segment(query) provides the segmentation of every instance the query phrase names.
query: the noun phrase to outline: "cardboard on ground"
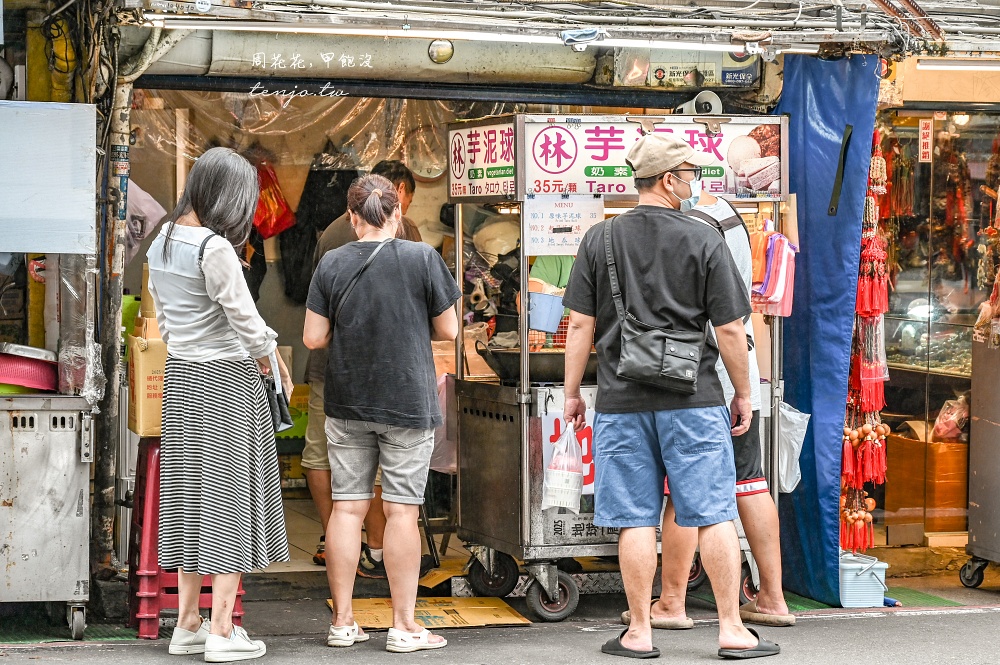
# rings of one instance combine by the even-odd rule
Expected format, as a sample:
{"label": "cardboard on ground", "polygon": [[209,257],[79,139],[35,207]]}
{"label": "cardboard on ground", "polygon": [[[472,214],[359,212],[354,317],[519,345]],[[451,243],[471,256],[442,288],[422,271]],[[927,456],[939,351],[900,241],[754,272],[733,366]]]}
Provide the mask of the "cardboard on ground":
{"label": "cardboard on ground", "polygon": [[[429,629],[450,628],[466,628],[505,625],[528,625],[530,621],[515,611],[500,598],[418,598],[416,602],[415,619],[417,623]],[[392,601],[388,598],[372,598],[368,599],[354,599],[353,608],[355,619],[361,628],[370,630],[385,629],[392,627]],[[327,604],[332,610],[332,601],[328,599]]]}

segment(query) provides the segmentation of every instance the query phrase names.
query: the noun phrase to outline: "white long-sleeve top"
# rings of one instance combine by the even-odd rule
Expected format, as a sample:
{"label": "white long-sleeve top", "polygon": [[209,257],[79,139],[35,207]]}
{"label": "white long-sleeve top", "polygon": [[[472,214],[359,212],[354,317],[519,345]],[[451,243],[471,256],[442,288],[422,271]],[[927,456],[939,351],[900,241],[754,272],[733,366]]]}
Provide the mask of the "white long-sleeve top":
{"label": "white long-sleeve top", "polygon": [[[167,345],[168,354],[179,359],[201,362],[220,359],[233,360],[247,357],[260,358],[268,356],[276,347],[277,333],[267,326],[259,314],[243,275],[241,265],[234,249],[228,241],[205,228],[175,225],[169,244],[169,254],[163,257],[167,225],[165,225],[146,252],[149,269],[149,291],[155,306],[160,333]],[[208,235],[213,235],[206,245],[201,267],[198,260],[200,246]]]}

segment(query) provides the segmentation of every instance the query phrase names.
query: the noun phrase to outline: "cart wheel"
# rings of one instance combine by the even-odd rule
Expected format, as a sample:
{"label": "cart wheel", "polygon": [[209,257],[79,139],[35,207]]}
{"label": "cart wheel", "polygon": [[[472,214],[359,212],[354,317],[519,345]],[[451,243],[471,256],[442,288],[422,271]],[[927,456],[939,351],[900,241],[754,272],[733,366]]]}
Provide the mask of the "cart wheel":
{"label": "cart wheel", "polygon": [[83,640],[86,624],[85,608],[75,608],[77,607],[71,609],[70,618],[70,627],[71,635],[74,640]]}
{"label": "cart wheel", "polygon": [[753,582],[752,574],[749,564],[743,563],[741,574],[740,597],[740,605],[756,600],[759,590]]}
{"label": "cart wheel", "polygon": [[687,586],[688,591],[693,591],[703,584],[707,577],[707,573],[700,558],[700,554],[696,553],[690,571]]}
{"label": "cart wheel", "polygon": [[526,592],[526,599],[529,609],[544,622],[558,622],[564,620],[575,612],[579,603],[579,589],[575,580],[569,574],[558,571],[558,584],[559,592],[556,602],[550,601],[540,583],[536,580],[529,586]]}
{"label": "cart wheel", "polygon": [[971,588],[977,588],[983,583],[985,574],[985,565],[980,565],[975,560],[971,560],[962,566],[959,575],[961,583],[966,587]]}
{"label": "cart wheel", "polygon": [[478,596],[491,597],[505,597],[513,591],[519,580],[519,568],[517,562],[509,555],[499,552],[494,553],[494,570],[491,576],[479,560],[474,560],[467,574],[467,581]]}

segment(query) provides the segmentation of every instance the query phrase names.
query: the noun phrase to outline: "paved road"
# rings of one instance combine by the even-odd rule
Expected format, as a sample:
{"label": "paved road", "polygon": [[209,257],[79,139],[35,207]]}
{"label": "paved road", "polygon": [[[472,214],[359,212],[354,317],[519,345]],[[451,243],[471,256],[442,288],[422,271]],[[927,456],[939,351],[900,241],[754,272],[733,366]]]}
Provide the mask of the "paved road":
{"label": "paved road", "polygon": [[[788,663],[818,665],[930,665],[950,663],[995,665],[998,661],[997,628],[1000,623],[1000,608],[941,610],[803,617],[795,628],[762,630],[764,635],[782,644],[783,654],[767,659],[768,664]],[[621,628],[605,619],[584,618],[557,624],[536,624],[524,627],[441,631],[451,642],[445,650],[408,655],[390,654],[384,651],[385,633],[376,633],[368,643],[347,649],[327,649],[322,640],[323,618],[314,618],[316,632],[265,638],[270,652],[261,665],[295,665],[327,662],[347,665],[418,664],[437,665],[558,665],[623,664],[630,662],[599,654],[599,646]],[[200,663],[199,657],[172,657],[167,654],[165,640],[122,643],[86,644],[0,649],[0,665],[61,663],[126,664],[130,665]],[[663,652],[660,663],[685,663],[718,662],[715,653],[716,628],[711,620],[701,619],[692,631],[656,632],[655,643]],[[299,623],[295,628],[298,634],[312,627]]]}

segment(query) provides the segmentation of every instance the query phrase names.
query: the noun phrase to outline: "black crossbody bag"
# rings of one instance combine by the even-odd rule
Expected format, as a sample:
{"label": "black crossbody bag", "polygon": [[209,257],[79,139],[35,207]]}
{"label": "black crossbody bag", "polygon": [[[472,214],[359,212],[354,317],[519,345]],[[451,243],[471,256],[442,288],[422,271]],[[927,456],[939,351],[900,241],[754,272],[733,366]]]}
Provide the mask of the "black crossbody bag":
{"label": "black crossbody bag", "polygon": [[695,332],[668,330],[645,324],[626,311],[623,305],[612,245],[612,226],[615,218],[610,218],[605,225],[604,235],[607,265],[613,298],[621,328],[621,349],[617,372],[617,378],[689,395],[696,393],[702,351],[707,339],[708,331]]}

